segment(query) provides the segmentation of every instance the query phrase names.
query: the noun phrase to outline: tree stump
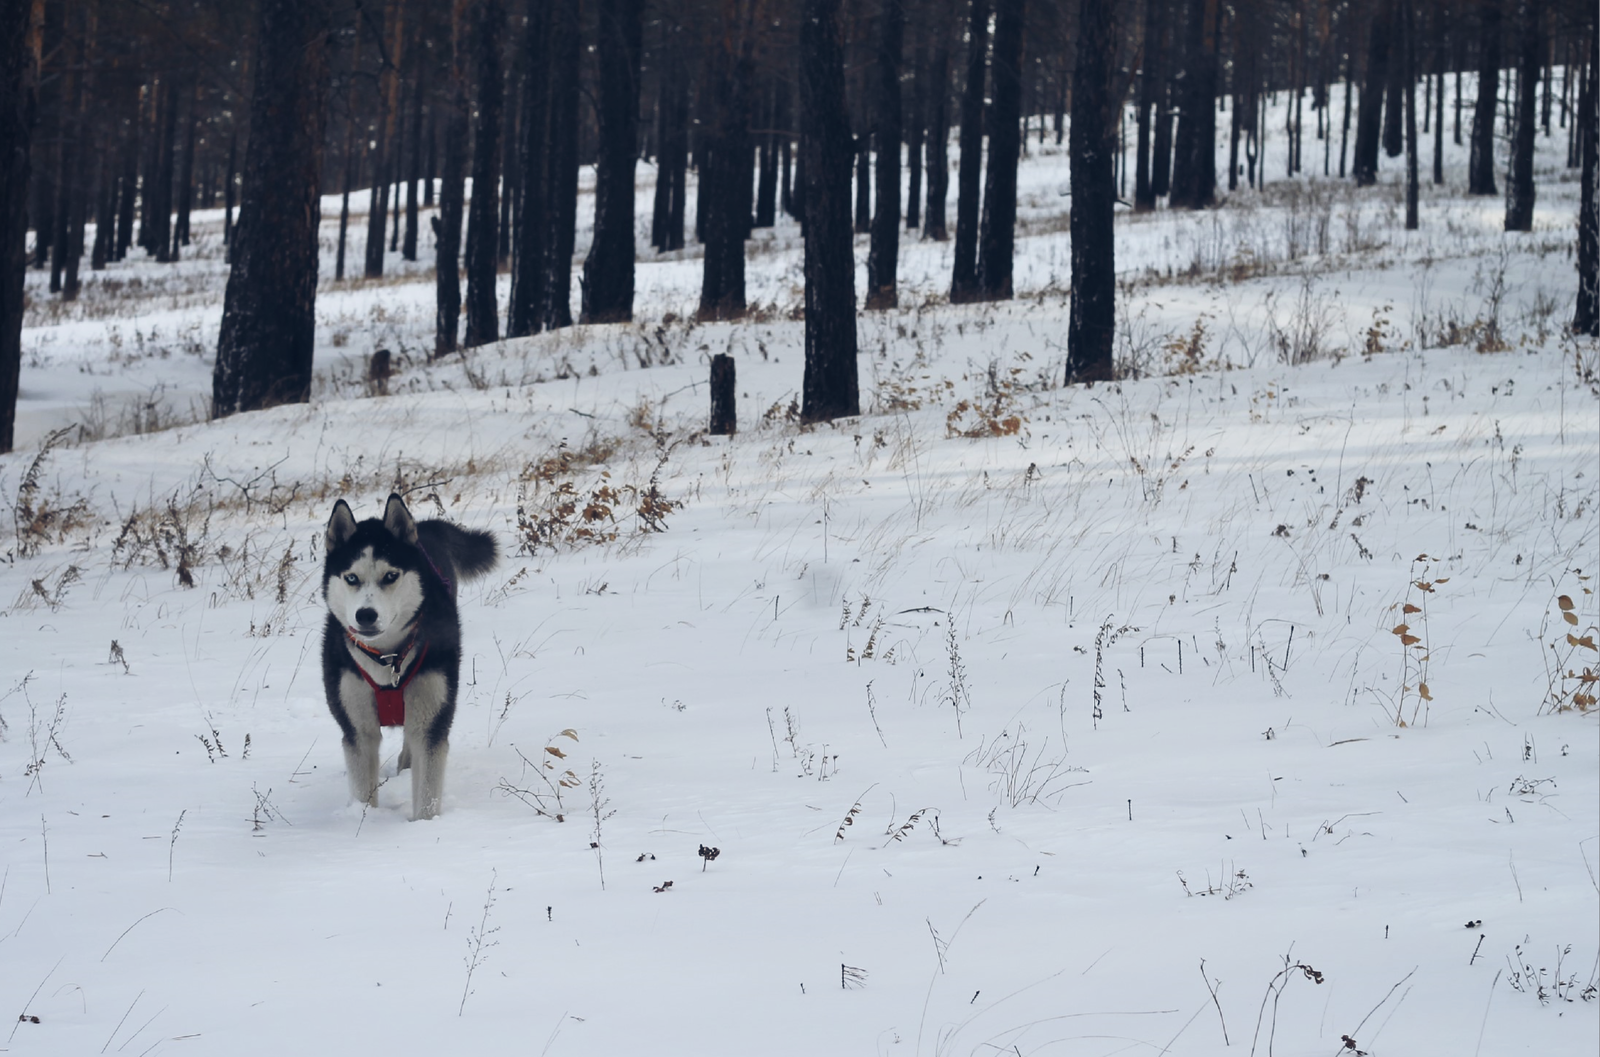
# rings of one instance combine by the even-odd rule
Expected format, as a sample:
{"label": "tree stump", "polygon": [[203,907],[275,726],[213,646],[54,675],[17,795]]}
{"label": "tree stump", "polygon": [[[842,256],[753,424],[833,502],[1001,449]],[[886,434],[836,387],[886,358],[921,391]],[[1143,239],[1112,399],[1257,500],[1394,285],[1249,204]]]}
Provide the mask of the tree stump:
{"label": "tree stump", "polygon": [[736,374],[734,359],[729,354],[718,354],[712,357],[710,376],[710,421],[709,432],[713,435],[734,435],[737,430],[736,401]]}
{"label": "tree stump", "polygon": [[388,396],[388,381],[393,374],[392,357],[390,350],[380,348],[373,352],[368,368],[367,383],[369,395]]}

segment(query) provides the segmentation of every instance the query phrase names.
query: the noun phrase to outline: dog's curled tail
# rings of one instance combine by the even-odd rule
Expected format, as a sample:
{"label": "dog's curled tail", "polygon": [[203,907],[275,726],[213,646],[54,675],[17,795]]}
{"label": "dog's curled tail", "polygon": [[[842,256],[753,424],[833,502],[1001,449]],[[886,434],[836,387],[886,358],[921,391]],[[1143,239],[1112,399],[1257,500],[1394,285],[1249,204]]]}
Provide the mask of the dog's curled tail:
{"label": "dog's curled tail", "polygon": [[463,581],[475,579],[491,570],[497,563],[498,551],[496,538],[491,532],[465,529],[446,521],[432,520],[418,525],[419,532],[424,538],[432,536],[440,540],[458,579]]}

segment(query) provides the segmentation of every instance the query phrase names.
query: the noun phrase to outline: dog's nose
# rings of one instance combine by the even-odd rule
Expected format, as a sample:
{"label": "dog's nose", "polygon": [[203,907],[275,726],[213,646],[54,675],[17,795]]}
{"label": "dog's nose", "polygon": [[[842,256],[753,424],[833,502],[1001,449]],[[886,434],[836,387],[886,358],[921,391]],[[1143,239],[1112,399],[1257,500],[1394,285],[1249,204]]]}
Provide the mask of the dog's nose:
{"label": "dog's nose", "polygon": [[362,607],[356,611],[355,616],[358,624],[363,627],[370,627],[377,621],[377,613],[375,609],[370,607]]}

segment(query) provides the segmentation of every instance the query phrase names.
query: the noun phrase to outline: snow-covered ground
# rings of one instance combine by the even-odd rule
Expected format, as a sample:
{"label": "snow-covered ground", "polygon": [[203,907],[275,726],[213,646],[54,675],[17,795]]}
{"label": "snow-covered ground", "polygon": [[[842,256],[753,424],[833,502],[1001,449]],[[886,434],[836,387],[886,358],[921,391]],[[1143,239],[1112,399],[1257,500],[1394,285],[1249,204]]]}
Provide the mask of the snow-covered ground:
{"label": "snow-covered ground", "polygon": [[[749,254],[750,319],[696,326],[698,251],[640,258],[637,322],[509,341],[430,366],[431,272],[390,259],[388,279],[322,284],[314,402],[204,423],[221,289],[220,216],[198,216],[193,251],[176,266],[131,261],[88,276],[79,302],[59,305],[31,272],[19,452],[0,460],[11,529],[0,585],[0,990],[17,1020],[0,1049],[25,1054],[367,1052],[760,1054],[1334,1054],[1346,1046],[1386,1054],[1592,1054],[1600,1040],[1600,739],[1581,673],[1596,666],[1600,348],[1569,339],[1576,192],[1562,133],[1542,139],[1535,233],[1502,235],[1500,202],[1462,197],[1464,155],[1447,141],[1446,187],[1424,186],[1422,230],[1405,234],[1396,162],[1365,192],[1320,177],[1285,181],[1276,119],[1265,191],[1235,193],[1216,211],[1119,217],[1120,355],[1136,376],[1109,386],[1062,388],[1068,272],[1064,152],[1029,144],[1013,303],[948,306],[949,245],[903,243],[901,311],[860,317],[864,416],[810,429],[791,420],[803,364],[797,231],[757,232]],[[498,533],[501,568],[462,592],[467,656],[441,817],[408,823],[409,780],[385,784],[377,811],[352,806],[319,679],[321,528],[338,495],[367,517],[398,487],[417,509]],[[725,350],[737,357],[742,432],[704,437],[706,359]],[[366,391],[364,363],[377,346],[399,354],[390,396]],[[560,508],[571,497],[611,512],[587,524]],[[641,165],[640,243],[647,244],[651,170]],[[338,200],[329,198],[323,237],[330,275]]]}

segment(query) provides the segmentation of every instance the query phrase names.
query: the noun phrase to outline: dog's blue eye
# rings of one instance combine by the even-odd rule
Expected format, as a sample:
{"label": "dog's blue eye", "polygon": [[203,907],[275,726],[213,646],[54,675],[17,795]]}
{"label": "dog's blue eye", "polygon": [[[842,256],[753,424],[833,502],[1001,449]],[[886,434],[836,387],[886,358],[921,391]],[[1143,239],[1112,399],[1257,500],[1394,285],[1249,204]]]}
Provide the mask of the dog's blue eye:
{"label": "dog's blue eye", "polygon": [[397,571],[390,571],[383,576],[382,581],[382,585],[389,585],[397,581],[399,574]]}
{"label": "dog's blue eye", "polygon": [[355,586],[359,586],[360,582],[359,577],[353,573],[347,573],[343,578],[348,585]]}

